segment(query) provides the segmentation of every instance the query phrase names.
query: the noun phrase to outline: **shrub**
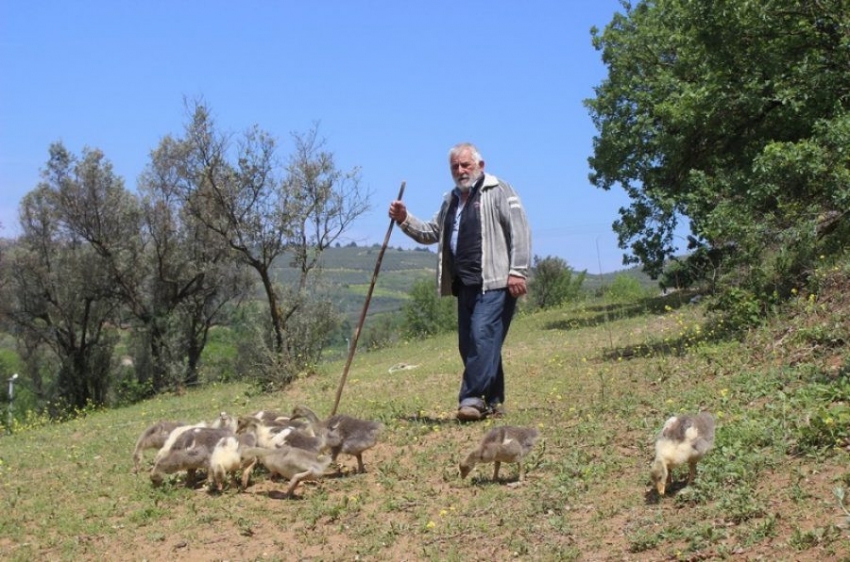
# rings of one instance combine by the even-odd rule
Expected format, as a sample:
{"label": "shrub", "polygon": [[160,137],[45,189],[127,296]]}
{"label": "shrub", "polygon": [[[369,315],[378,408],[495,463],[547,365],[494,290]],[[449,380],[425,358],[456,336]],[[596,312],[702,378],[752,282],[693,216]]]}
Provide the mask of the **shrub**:
{"label": "shrub", "polygon": [[539,256],[535,256],[529,283],[529,298],[532,309],[548,309],[558,307],[567,302],[578,298],[587,272],[583,271],[574,276],[574,272],[562,258],[550,256],[541,259]]}
{"label": "shrub", "polygon": [[648,290],[641,284],[639,280],[632,276],[620,274],[615,276],[607,292],[608,296],[617,300],[637,300],[650,296]]}
{"label": "shrub", "polygon": [[410,300],[403,306],[403,331],[405,335],[412,338],[435,335],[439,333],[451,331],[456,327],[456,299],[442,298],[436,293],[433,281],[427,280],[418,280],[410,291]]}

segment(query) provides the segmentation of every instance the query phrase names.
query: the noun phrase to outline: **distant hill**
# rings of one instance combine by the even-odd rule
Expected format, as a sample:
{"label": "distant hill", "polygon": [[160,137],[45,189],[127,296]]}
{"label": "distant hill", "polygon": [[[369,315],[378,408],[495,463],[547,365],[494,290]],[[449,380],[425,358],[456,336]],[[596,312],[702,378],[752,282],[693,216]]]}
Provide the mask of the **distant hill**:
{"label": "distant hill", "polygon": [[[369,246],[347,246],[326,249],[321,259],[323,271],[320,281],[327,287],[336,303],[352,322],[357,320],[362,311],[380,252],[380,244]],[[421,279],[433,281],[436,274],[436,252],[425,246],[414,249],[403,249],[399,247],[388,247],[383,256],[379,273],[369,306],[369,315],[395,312],[402,308],[414,284]],[[628,275],[637,278],[642,285],[650,289],[657,288],[657,282],[652,280],[637,267],[600,275],[588,272],[583,285],[584,290],[592,292],[611,282],[619,275]],[[285,284],[293,282],[298,276],[297,271],[288,265],[288,259],[281,257],[275,271],[277,280]],[[0,238],[0,249],[14,244],[16,240]],[[258,288],[258,298],[264,298],[260,293]]]}
{"label": "distant hill", "polygon": [[616,271],[600,275],[588,274],[582,287],[587,291],[594,291],[599,288],[606,285],[610,285],[616,277],[623,275],[633,277],[639,281],[642,286],[649,290],[658,289],[658,281],[650,279],[650,276],[643,272],[639,265],[631,268]]}
{"label": "distant hill", "polygon": [[[323,270],[321,281],[327,286],[338,305],[351,320],[356,320],[362,311],[380,252],[380,244],[371,246],[352,246],[332,248],[325,251],[321,260]],[[414,284],[421,279],[433,281],[436,274],[436,253],[428,248],[420,248],[411,250],[389,247],[384,254],[369,306],[369,315],[393,312],[402,308]],[[611,282],[619,275],[635,276],[646,288],[656,288],[658,284],[641,271],[639,267],[629,269],[600,275],[588,273],[583,284],[584,289],[591,292]],[[283,282],[297,278],[297,272],[281,260],[281,265],[277,270],[278,278]]]}
{"label": "distant hill", "polygon": [[[322,273],[316,281],[327,289],[341,310],[354,322],[361,314],[380,252],[380,245],[368,246],[353,246],[330,248],[324,252],[321,259]],[[390,247],[385,250],[369,306],[369,315],[393,312],[401,309],[413,285],[420,279],[432,280],[436,273],[436,254],[426,249],[405,250]],[[281,259],[276,271],[277,277],[283,284],[297,278],[297,271],[289,266],[286,259]]]}

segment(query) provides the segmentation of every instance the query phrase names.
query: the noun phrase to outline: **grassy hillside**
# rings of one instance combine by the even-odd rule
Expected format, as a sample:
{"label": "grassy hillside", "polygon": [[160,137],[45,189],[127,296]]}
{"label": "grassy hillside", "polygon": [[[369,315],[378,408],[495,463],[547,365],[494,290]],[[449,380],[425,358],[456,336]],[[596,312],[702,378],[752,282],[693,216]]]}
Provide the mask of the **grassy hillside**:
{"label": "grassy hillside", "polygon": [[[441,560],[846,560],[850,549],[850,501],[842,497],[850,485],[850,325],[850,264],[819,272],[819,293],[800,296],[784,313],[740,341],[723,337],[722,326],[711,323],[702,308],[680,295],[637,302],[593,302],[516,318],[505,349],[508,418],[462,425],[453,420],[460,368],[453,334],[356,356],[342,395],[340,411],[385,423],[381,443],[364,454],[367,473],[354,474],[355,459],[341,456],[342,475],[300,485],[293,500],[280,496],[286,485],[257,472],[244,493],[231,486],[221,494],[185,487],[179,474],[155,489],[146,474],[131,475],[133,443],[148,425],[161,419],[212,420],[221,410],[241,415],[263,409],[286,411],[303,402],[323,416],[331,412],[343,365],[335,362],[278,394],[256,395],[243,385],[221,385],[155,400],[116,411],[94,412],[65,424],[24,428],[0,440],[0,557],[4,560]],[[715,445],[700,465],[695,485],[685,487],[681,470],[666,497],[657,497],[648,482],[655,436],[669,415],[705,408],[719,420]],[[492,482],[492,465],[478,466],[466,480],[459,479],[457,464],[489,428],[504,423],[537,427],[542,438],[526,460],[527,479],[516,483],[516,466],[503,465],[499,482]]]}

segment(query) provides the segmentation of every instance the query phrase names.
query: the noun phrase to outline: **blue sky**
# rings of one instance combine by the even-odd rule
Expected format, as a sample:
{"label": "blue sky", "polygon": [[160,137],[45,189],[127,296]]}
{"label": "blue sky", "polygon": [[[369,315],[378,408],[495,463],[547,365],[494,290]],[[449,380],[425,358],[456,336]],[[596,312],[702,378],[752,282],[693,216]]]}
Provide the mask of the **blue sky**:
{"label": "blue sky", "polygon": [[[237,134],[256,124],[279,139],[284,157],[290,152],[292,132],[305,132],[316,123],[343,171],[359,165],[363,186],[371,191],[371,211],[358,220],[343,242],[382,243],[388,227],[387,208],[405,180],[405,200],[410,211],[426,219],[436,211],[442,194],[452,187],[446,153],[455,142],[472,141],[482,150],[487,171],[508,180],[519,191],[532,225],[534,255],[563,257],[572,268],[597,273],[622,269],[622,254],[610,225],[629,201],[622,190],[603,192],[587,181],[594,128],[582,102],[604,78],[606,69],[591,44],[590,26],[604,27],[621,7],[618,0],[489,0],[400,2],[379,0],[246,1],[196,0],[131,2],[130,1],[0,1],[0,237],[18,235],[17,207],[22,197],[37,185],[52,142],[61,141],[78,156],[84,147],[101,149],[131,190],[163,135],[180,135],[188,118],[184,101],[201,99],[209,106],[220,129]],[[411,248],[416,245],[395,229],[389,245]]]}

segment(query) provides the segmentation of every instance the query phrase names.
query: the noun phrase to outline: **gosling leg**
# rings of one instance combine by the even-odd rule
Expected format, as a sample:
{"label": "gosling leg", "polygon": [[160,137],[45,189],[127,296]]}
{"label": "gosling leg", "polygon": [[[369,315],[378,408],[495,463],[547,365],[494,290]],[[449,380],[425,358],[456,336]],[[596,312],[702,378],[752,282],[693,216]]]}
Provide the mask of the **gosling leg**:
{"label": "gosling leg", "polygon": [[241,484],[241,489],[245,490],[248,486],[252,472],[258,461],[255,457],[244,469],[242,473]]}
{"label": "gosling leg", "polygon": [[303,472],[295,474],[289,481],[289,485],[285,493],[285,497],[290,498],[294,497],[294,490],[302,480],[312,479],[316,478],[312,470],[308,470]]}
{"label": "gosling leg", "polygon": [[694,462],[689,462],[689,466],[688,485],[690,485],[694,482],[697,472],[697,461],[692,461]]}

